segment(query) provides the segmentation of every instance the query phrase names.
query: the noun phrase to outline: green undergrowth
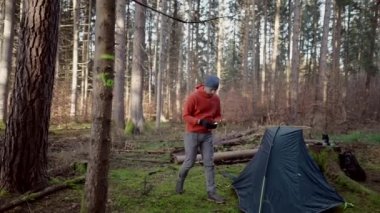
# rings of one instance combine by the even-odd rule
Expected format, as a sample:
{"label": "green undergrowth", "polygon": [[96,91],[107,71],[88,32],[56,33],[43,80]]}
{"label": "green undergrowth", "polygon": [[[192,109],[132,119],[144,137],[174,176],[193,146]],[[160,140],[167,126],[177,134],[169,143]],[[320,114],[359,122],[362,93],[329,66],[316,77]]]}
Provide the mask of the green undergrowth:
{"label": "green undergrowth", "polygon": [[185,183],[185,191],[182,195],[175,194],[175,184],[178,172],[179,166],[168,165],[155,168],[119,169],[110,172],[110,198],[112,201],[112,212],[193,212],[238,212],[238,201],[236,196],[231,187],[231,180],[221,175],[222,171],[237,175],[242,169],[244,165],[224,166],[218,166],[216,170],[216,180],[218,193],[227,199],[225,204],[216,204],[208,201],[207,199],[203,167],[199,165],[194,166],[190,171]]}
{"label": "green undergrowth", "polygon": [[128,120],[125,127],[124,132],[126,135],[141,134],[152,132],[154,129],[154,123],[150,122],[144,122],[143,128],[143,132],[136,132],[135,128],[136,128],[134,124],[133,124],[131,120]]}
{"label": "green undergrowth", "polygon": [[365,213],[380,212],[380,194],[376,192],[362,184],[351,179],[347,176],[341,170],[338,164],[338,154],[331,149],[327,149],[320,152],[319,153],[313,152],[310,153],[314,160],[320,168],[331,184],[344,199],[348,203],[353,204],[353,207],[345,209],[342,205],[336,212],[345,212],[349,213],[360,212]]}
{"label": "green undergrowth", "polygon": [[5,125],[3,121],[0,121],[0,131],[6,130],[5,129]]}
{"label": "green undergrowth", "polygon": [[351,143],[360,142],[371,143],[375,143],[380,144],[380,133],[368,133],[360,131],[354,131],[348,134],[336,135],[334,135],[332,136],[332,140],[340,142]]}
{"label": "green undergrowth", "polygon": [[69,123],[60,124],[54,125],[50,125],[49,130],[52,132],[63,130],[75,130],[90,129],[91,127],[91,123],[83,123],[75,122],[71,122]]}

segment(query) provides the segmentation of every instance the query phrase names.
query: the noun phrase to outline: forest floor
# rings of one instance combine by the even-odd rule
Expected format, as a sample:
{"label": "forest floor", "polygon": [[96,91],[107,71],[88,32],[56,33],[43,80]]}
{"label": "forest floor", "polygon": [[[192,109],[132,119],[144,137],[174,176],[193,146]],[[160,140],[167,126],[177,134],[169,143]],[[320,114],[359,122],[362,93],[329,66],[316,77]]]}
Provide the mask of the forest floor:
{"label": "forest floor", "polygon": [[[183,130],[183,124],[175,125],[163,124],[160,131],[148,130],[142,135],[127,138],[125,143],[113,146],[111,153],[111,166],[109,174],[109,192],[107,207],[107,212],[239,212],[238,205],[238,199],[231,186],[231,181],[221,174],[226,172],[237,176],[244,168],[246,163],[241,163],[216,166],[216,173],[217,190],[226,200],[226,204],[217,204],[207,201],[204,184],[203,168],[198,164],[191,170],[185,184],[185,194],[177,195],[174,190],[176,178],[180,165],[170,162],[170,152],[174,149],[183,146],[182,138]],[[355,205],[343,211],[365,213],[380,212],[380,126],[374,128],[357,131],[344,135],[330,136],[336,144],[344,149],[353,150],[361,165],[365,170],[368,177],[365,183],[358,184],[348,184],[344,181],[329,180],[346,201]],[[49,174],[52,178],[50,183],[54,184],[83,175],[85,170],[80,163],[87,161],[89,148],[90,134],[90,129],[74,129],[52,130],[49,139]],[[45,213],[66,212],[80,212],[84,184],[74,184],[68,189],[61,190],[37,200],[27,202],[12,209],[7,212],[41,212]],[[243,131],[250,128],[249,124],[224,126],[215,132],[218,137],[232,132]],[[0,193],[0,206],[15,199],[19,196]],[[256,147],[262,139],[258,139],[247,144],[248,148]]]}

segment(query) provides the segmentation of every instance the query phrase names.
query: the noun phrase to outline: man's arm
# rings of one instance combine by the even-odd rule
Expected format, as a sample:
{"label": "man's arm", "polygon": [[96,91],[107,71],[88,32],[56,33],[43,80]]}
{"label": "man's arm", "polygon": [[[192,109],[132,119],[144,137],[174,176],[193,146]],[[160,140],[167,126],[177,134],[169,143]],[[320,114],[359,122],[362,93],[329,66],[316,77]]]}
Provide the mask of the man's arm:
{"label": "man's arm", "polygon": [[183,119],[184,119],[186,123],[188,123],[192,125],[199,124],[199,119],[198,119],[193,116],[194,114],[196,101],[194,96],[190,95],[187,99],[184,105],[183,115]]}

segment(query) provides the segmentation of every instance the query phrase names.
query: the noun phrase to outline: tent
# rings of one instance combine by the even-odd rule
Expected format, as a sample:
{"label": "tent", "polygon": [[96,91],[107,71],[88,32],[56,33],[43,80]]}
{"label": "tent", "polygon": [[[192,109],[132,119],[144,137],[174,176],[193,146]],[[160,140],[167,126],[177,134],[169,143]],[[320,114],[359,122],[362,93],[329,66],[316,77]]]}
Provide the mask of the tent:
{"label": "tent", "polygon": [[328,183],[319,168],[310,156],[304,142],[302,129],[291,127],[282,126],[278,127],[268,128],[265,132],[259,150],[238,177],[234,180],[232,185],[236,192],[239,198],[239,207],[243,212],[256,213],[301,213],[322,212],[344,203],[343,199]]}

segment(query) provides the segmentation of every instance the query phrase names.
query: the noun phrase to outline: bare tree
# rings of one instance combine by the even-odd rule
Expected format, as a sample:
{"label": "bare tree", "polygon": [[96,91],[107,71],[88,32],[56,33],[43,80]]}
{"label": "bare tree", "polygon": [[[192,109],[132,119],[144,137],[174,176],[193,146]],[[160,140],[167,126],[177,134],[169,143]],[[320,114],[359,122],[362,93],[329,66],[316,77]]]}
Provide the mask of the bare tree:
{"label": "bare tree", "polygon": [[[143,105],[142,107],[143,95],[143,72],[144,60],[143,60],[145,36],[145,9],[140,5],[136,4],[135,21],[136,19],[135,28],[134,38],[133,45],[133,58],[132,65],[131,88],[131,106],[130,117],[133,127],[133,133],[138,134],[143,132],[144,126]],[[144,0],[139,0],[137,1],[145,5],[146,1]]]}
{"label": "bare tree", "polygon": [[111,142],[110,133],[111,125],[112,95],[114,80],[114,59],[115,37],[113,32],[115,31],[115,1],[96,0],[96,17],[95,28],[96,36],[95,40],[94,77],[93,103],[90,158],[86,177],[84,206],[81,207],[84,212],[106,212],[108,184],[109,158]]}
{"label": "bare tree", "polygon": [[9,191],[24,192],[44,186],[47,182],[47,154],[49,121],[53,87],[54,83],[55,61],[58,39],[59,13],[60,1],[56,0],[47,1],[29,0],[24,2],[21,24],[20,39],[17,60],[17,64],[10,106],[10,110],[5,133],[5,141],[1,155],[1,184]]}
{"label": "bare tree", "polygon": [[12,55],[14,35],[15,11],[16,1],[5,1],[4,22],[3,43],[1,51],[0,62],[0,120],[6,121],[8,104],[8,87],[9,75],[12,69]]}

